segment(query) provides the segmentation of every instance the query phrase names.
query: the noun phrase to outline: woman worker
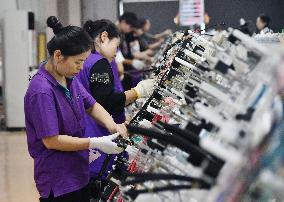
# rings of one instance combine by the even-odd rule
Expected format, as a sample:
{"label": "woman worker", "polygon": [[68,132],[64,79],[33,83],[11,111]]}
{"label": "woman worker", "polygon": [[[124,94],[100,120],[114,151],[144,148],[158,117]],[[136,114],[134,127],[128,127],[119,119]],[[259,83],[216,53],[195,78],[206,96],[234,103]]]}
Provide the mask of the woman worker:
{"label": "woman worker", "polygon": [[[84,26],[84,28],[94,41],[94,49],[84,63],[84,68],[77,76],[78,78],[86,89],[112,116],[117,124],[125,122],[124,109],[125,106],[133,102],[138,98],[150,96],[154,84],[154,80],[150,79],[142,81],[134,88],[124,92],[121,84],[114,59],[116,54],[117,49],[120,43],[120,37],[118,29],[111,21],[102,19],[104,20],[91,21],[87,21]],[[109,131],[104,127],[99,125],[93,120],[86,116],[86,135],[93,137],[105,135],[109,135]],[[103,151],[99,153],[100,158],[94,159],[90,162],[90,172],[92,180],[97,180],[97,176],[100,171],[106,156]],[[102,185],[105,185],[104,181],[107,173],[105,173],[102,179]],[[94,151],[90,150],[91,155],[97,154],[98,151]],[[113,160],[108,165],[108,170],[111,168]]]}
{"label": "woman worker", "polygon": [[273,33],[273,30],[269,28],[270,22],[271,20],[269,16],[264,15],[260,15],[257,19],[256,22],[256,26],[259,32],[259,34],[264,34]]}
{"label": "woman worker", "polygon": [[[74,76],[82,69],[83,63],[90,53],[92,46],[92,41],[87,33],[81,28],[74,26],[63,27],[56,17],[51,16],[47,20],[47,25],[52,28],[55,35],[47,44],[47,48],[50,56],[47,62],[39,64],[39,70],[31,81],[25,96],[24,103],[27,138],[29,152],[34,161],[34,176],[37,188],[39,192],[41,202],[89,202],[89,191],[87,187],[89,180],[89,165],[88,156],[89,148],[97,148],[109,154],[116,154],[122,152],[122,148],[119,148],[113,141],[119,134],[100,137],[84,138],[85,130],[84,116],[86,112],[109,131],[109,134],[118,133],[127,138],[126,128],[123,124],[119,125],[115,123],[107,111],[91,96]],[[98,136],[98,134],[90,134],[90,136]]]}

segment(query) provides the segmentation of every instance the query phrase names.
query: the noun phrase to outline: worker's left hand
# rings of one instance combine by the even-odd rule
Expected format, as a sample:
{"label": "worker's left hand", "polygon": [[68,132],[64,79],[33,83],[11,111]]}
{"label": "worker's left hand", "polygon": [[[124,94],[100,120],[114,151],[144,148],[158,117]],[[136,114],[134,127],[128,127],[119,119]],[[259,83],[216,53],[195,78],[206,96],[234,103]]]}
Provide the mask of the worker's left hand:
{"label": "worker's left hand", "polygon": [[170,29],[168,29],[164,31],[164,33],[167,37],[168,36],[172,34],[172,30]]}

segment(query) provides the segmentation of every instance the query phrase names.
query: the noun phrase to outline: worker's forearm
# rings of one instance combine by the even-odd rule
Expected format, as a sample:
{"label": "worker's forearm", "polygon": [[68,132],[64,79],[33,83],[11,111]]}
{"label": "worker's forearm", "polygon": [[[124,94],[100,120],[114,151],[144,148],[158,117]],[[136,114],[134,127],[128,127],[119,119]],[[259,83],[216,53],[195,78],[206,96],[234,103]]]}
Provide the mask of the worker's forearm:
{"label": "worker's forearm", "polygon": [[117,63],[118,72],[120,76],[123,75],[124,71],[124,68],[123,63]]}
{"label": "worker's forearm", "polygon": [[165,37],[169,35],[170,35],[171,31],[170,30],[166,30],[158,34],[155,34],[155,38],[158,39],[160,39]]}
{"label": "worker's forearm", "polygon": [[126,106],[130,104],[136,100],[138,96],[136,92],[132,89],[124,92],[126,97],[126,99],[125,106]]}
{"label": "worker's forearm", "polygon": [[125,59],[123,62],[124,65],[132,65],[132,60],[130,59]]}
{"label": "worker's forearm", "polygon": [[98,103],[96,103],[88,112],[91,117],[96,120],[99,124],[108,129],[111,133],[115,133],[116,131],[116,125],[113,119],[109,113]]}
{"label": "worker's forearm", "polygon": [[134,53],[133,54],[133,55],[135,59],[144,60],[146,58],[146,54],[145,54],[142,52],[136,52]]}
{"label": "worker's forearm", "polygon": [[155,49],[161,46],[161,43],[160,42],[156,42],[154,43],[149,45],[148,48],[151,49]]}
{"label": "worker's forearm", "polygon": [[154,37],[156,39],[160,39],[164,37],[163,33],[158,33],[160,34],[155,34]]}
{"label": "worker's forearm", "polygon": [[85,150],[89,148],[89,138],[82,138],[74,137],[66,135],[55,135],[57,136],[47,137],[42,139],[43,143],[46,147],[46,148],[51,149],[62,151],[74,151]]}

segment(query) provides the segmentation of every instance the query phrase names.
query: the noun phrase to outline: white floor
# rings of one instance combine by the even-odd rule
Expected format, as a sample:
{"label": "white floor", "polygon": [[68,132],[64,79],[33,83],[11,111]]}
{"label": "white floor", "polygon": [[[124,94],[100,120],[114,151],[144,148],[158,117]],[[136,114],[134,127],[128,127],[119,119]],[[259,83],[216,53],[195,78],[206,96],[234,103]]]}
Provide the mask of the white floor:
{"label": "white floor", "polygon": [[27,202],[38,202],[39,195],[36,189],[33,177],[33,162],[32,158],[28,154],[26,138],[25,132],[0,132],[0,202],[20,202],[18,201]]}

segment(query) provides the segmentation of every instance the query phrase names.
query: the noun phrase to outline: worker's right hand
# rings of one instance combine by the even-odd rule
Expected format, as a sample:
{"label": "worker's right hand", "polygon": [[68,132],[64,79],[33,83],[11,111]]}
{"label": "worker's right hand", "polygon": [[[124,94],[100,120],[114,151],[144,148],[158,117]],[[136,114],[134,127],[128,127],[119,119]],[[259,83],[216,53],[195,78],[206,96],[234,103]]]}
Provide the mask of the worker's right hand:
{"label": "worker's right hand", "polygon": [[96,137],[90,138],[89,147],[89,149],[98,149],[102,151],[107,154],[118,154],[122,152],[123,150],[123,148],[116,146],[118,145],[114,142],[112,141],[115,140],[118,136],[119,138],[119,134],[118,133],[114,133],[116,134],[100,137]]}
{"label": "worker's right hand", "polygon": [[172,30],[170,29],[168,29],[163,32],[165,36],[168,36],[172,34]]}
{"label": "worker's right hand", "polygon": [[132,62],[132,66],[137,70],[143,70],[146,66],[145,62],[141,61],[143,60],[133,59]]}
{"label": "worker's right hand", "polygon": [[147,55],[146,56],[150,57],[148,56],[153,56],[154,55],[154,51],[150,49],[148,49],[143,52]]}

